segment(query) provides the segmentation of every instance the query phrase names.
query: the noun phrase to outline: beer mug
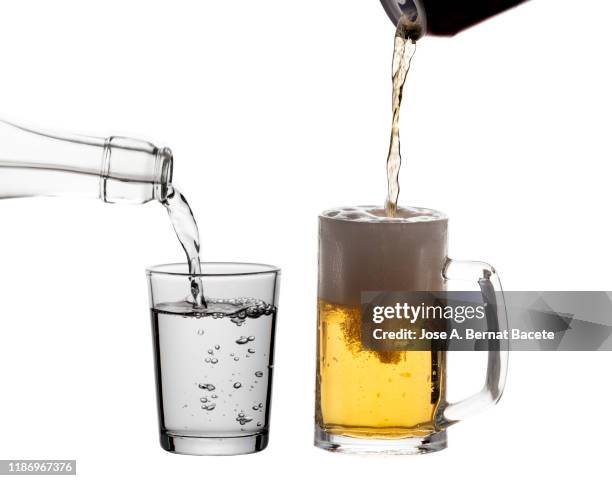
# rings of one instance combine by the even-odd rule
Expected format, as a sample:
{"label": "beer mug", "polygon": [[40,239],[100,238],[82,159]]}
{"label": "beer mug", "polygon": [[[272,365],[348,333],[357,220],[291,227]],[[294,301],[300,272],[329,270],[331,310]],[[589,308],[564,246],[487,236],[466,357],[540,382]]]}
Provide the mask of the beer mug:
{"label": "beer mug", "polygon": [[479,262],[450,260],[447,256],[447,216],[434,210],[418,208],[400,208],[395,217],[387,217],[383,209],[375,207],[351,207],[326,211],[320,216],[319,239],[318,320],[315,446],[339,452],[415,454],[439,451],[447,446],[446,428],[498,401],[504,388],[507,365],[507,341],[500,341],[492,348],[490,343],[484,389],[471,397],[456,403],[447,402],[445,393],[447,355],[442,351],[398,351],[380,352],[365,349],[361,342],[361,295],[369,291],[390,292],[445,291],[449,280],[471,281],[481,292],[486,305],[489,330],[507,330],[507,317],[500,283],[495,271],[490,265]]}

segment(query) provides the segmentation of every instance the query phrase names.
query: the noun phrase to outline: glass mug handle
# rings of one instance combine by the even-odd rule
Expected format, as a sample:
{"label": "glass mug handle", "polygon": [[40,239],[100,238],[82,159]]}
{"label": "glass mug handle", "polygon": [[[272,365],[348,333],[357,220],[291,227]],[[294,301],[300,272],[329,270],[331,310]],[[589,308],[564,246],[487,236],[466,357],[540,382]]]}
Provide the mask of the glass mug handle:
{"label": "glass mug handle", "polygon": [[[484,410],[488,407],[497,403],[501,397],[505,384],[507,371],[509,343],[507,340],[488,340],[488,358],[485,384],[481,391],[468,398],[455,403],[448,403],[444,412],[444,425],[448,426],[456,423]],[[456,280],[471,281],[476,280],[480,287],[484,302],[488,331],[500,332],[508,329],[508,325],[505,301],[500,281],[495,269],[488,264],[482,262],[462,261],[447,259],[443,271],[444,280]]]}

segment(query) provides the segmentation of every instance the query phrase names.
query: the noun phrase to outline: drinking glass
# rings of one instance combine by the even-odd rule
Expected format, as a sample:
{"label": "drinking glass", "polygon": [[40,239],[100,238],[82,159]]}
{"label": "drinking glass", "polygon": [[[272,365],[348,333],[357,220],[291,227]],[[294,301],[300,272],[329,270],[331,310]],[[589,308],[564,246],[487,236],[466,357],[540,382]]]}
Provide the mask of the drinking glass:
{"label": "drinking glass", "polygon": [[147,274],[149,285],[161,447],[169,452],[195,455],[231,455],[258,452],[267,447],[270,418],[274,342],[280,273],[279,269],[271,265],[239,263],[202,263],[200,278],[207,305],[197,306],[191,301],[190,290],[194,276],[190,275],[186,264],[169,264],[148,268]]}
{"label": "drinking glass", "polygon": [[367,206],[328,210],[320,216],[319,245],[318,327],[315,445],[327,450],[363,453],[425,453],[444,449],[447,444],[446,427],[499,400],[504,387],[507,361],[507,341],[492,341],[489,345],[488,363],[483,391],[461,402],[451,403],[446,400],[446,352],[432,349],[425,351],[375,351],[365,348],[361,341],[361,307],[364,293],[403,293],[445,291],[449,280],[471,281],[475,289],[480,291],[487,306],[487,322],[491,332],[507,329],[506,311],[500,283],[494,268],[486,263],[450,260],[447,256],[448,219],[444,214],[430,209],[404,208],[399,210],[396,217],[387,217],[383,209]]}

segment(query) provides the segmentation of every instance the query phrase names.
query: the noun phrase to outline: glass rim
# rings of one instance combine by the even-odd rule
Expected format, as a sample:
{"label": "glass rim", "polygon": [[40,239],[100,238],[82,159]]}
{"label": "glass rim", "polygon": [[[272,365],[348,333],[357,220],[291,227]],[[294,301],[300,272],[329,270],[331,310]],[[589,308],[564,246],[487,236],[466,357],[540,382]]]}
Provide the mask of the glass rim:
{"label": "glass rim", "polygon": [[280,274],[281,268],[268,264],[244,262],[200,262],[202,269],[202,273],[193,275],[188,272],[188,264],[185,262],[181,263],[168,263],[151,266],[146,269],[146,276],[163,275],[182,277],[229,277],[250,276],[275,273]]}
{"label": "glass rim", "polygon": [[[320,213],[318,217],[329,221],[346,222],[363,225],[409,225],[438,222],[448,222],[448,217],[445,213],[431,208],[412,206],[398,206],[399,212],[407,212],[411,215],[407,217],[388,217],[384,215],[369,218],[373,212],[380,213],[384,213],[384,207],[373,205],[354,205],[327,209]],[[347,213],[357,215],[351,218],[346,216]],[[343,211],[345,216],[335,217]]]}

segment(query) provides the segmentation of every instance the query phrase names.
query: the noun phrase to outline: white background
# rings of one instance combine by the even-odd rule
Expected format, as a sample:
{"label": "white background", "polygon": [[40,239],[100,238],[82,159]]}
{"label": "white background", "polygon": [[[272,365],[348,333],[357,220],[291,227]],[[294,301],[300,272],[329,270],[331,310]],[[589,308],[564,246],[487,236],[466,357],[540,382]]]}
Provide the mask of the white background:
{"label": "white background", "polygon": [[[32,126],[95,135],[131,135],[171,146],[175,154],[175,181],[189,197],[200,225],[205,260],[262,261],[283,267],[271,444],[264,453],[234,458],[203,458],[169,455],[158,446],[145,266],[183,258],[162,206],[108,206],[97,200],[23,199],[0,201],[0,427],[0,458],[74,458],[82,479],[108,479],[112,474],[175,479],[267,479],[271,477],[344,479],[515,478],[528,472],[563,479],[594,474],[609,464],[610,353],[513,353],[505,397],[498,406],[449,430],[450,449],[434,455],[404,458],[366,458],[329,454],[312,447],[315,352],[317,213],[331,206],[383,202],[385,195],[385,163],[390,121],[390,61],[394,29],[376,0],[246,1],[23,0],[2,2],[0,9],[0,117]],[[609,22],[612,6],[599,0],[535,0],[451,39],[426,38],[420,43],[408,84],[402,118],[404,163],[401,202],[440,209],[451,216],[451,256],[493,262],[508,290],[610,290],[610,118],[612,110]],[[478,379],[480,374],[455,366],[455,378]]]}

